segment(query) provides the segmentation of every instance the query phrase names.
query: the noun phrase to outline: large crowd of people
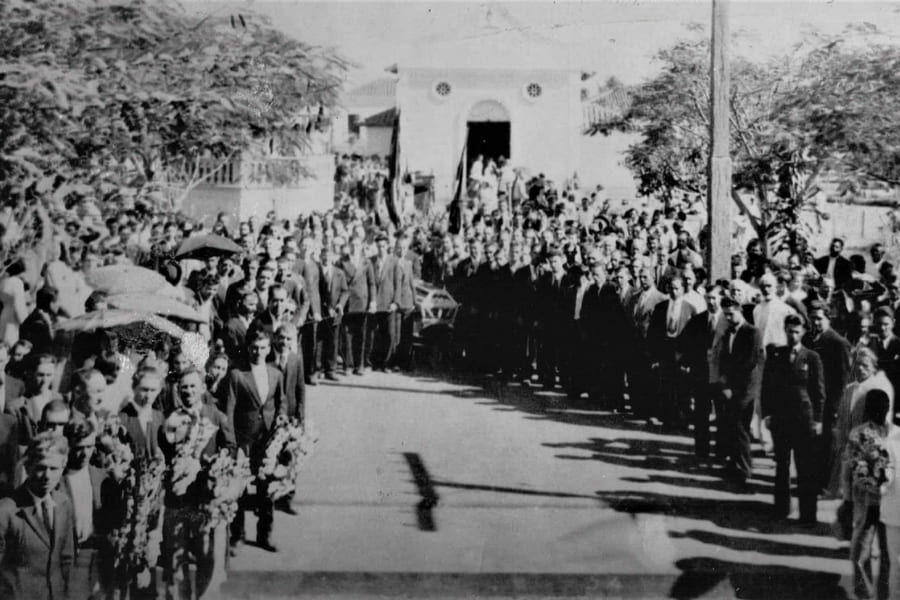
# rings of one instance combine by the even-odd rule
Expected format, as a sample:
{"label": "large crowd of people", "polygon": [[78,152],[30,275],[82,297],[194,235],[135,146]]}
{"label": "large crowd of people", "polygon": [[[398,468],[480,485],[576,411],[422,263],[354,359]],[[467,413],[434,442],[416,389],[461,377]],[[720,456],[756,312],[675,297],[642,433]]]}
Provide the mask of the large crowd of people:
{"label": "large crowd of people", "polygon": [[[334,211],[286,219],[271,214],[232,225],[224,214],[209,225],[123,197],[106,203],[80,196],[44,215],[41,242],[25,247],[0,280],[0,542],[0,597],[58,597],[57,590],[71,588],[108,596],[103,539],[115,525],[117,499],[103,482],[111,474],[96,466],[103,417],[118,413],[133,454],[172,459],[176,453],[166,429],[173,416],[211,421],[216,429],[204,452],[241,448],[257,471],[277,414],[304,420],[306,385],[361,376],[372,370],[408,370],[415,367],[416,280],[447,289],[459,305],[445,354],[448,368],[561,391],[571,399],[640,419],[650,428],[693,435],[697,459],[718,463],[738,493],[754,475],[752,444],[759,443],[775,457],[774,518],[791,515],[791,461],[796,467],[800,522],[816,523],[818,497],[843,498],[851,523],[851,555],[858,594],[875,593],[870,566],[874,538],[881,545],[882,577],[896,573],[900,546],[900,490],[891,486],[899,445],[893,397],[900,374],[900,340],[895,333],[895,312],[900,306],[900,283],[880,244],[847,258],[839,238],[818,259],[804,247],[764,252],[759,240],[734,256],[732,276],[712,282],[703,265],[704,213],[688,200],[650,212],[634,206],[612,207],[600,189],[582,190],[575,180],[559,187],[543,176],[527,178],[507,165],[477,165],[467,194],[442,213],[381,216],[365,182],[383,177],[376,166],[347,160]],[[205,345],[204,364],[196,364],[197,349],[165,339],[138,348],[109,328],[67,337],[57,327],[62,321],[109,307],[110,297],[90,286],[92,270],[122,264],[146,267],[162,274],[180,299],[203,318],[181,324]],[[196,591],[202,592],[213,574],[211,532],[190,526],[191,496],[167,494],[162,522],[162,572],[168,597],[191,595],[183,570],[188,561],[196,567]],[[273,503],[259,489],[254,502],[243,502],[229,528],[229,553],[237,553],[245,539],[245,509],[257,512],[255,544],[272,552],[274,511],[294,512],[289,500]],[[210,232],[236,240],[243,253],[210,253],[201,259],[177,260],[176,252],[183,239]],[[885,448],[887,458],[876,475],[861,476],[869,447]],[[22,232],[5,229],[3,247],[15,247]]]}

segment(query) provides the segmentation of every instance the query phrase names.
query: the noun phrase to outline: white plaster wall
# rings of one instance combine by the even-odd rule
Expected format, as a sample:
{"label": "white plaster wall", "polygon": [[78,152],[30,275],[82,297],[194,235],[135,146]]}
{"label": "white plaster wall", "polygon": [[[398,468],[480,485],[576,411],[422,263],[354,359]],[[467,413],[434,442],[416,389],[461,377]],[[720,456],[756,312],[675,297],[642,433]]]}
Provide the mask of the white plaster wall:
{"label": "white plaster wall", "polygon": [[182,210],[189,216],[211,225],[219,212],[224,212],[232,219],[244,220],[255,215],[263,219],[268,211],[275,210],[279,219],[295,219],[301,214],[326,211],[334,206],[334,162],[333,155],[307,156],[304,163],[312,175],[295,186],[278,187],[262,185],[201,185],[191,191],[182,206]]}
{"label": "white plaster wall", "polygon": [[[509,112],[511,120],[511,161],[514,166],[524,167],[534,174],[541,173],[560,182],[571,176],[578,166],[580,126],[580,88],[577,84],[577,74],[560,71],[509,70],[496,72],[474,69],[441,70],[409,69],[401,72],[398,93],[401,116],[401,140],[404,165],[411,170],[434,174],[437,202],[445,202],[452,196],[454,179],[466,132],[466,124],[470,110],[478,102],[492,100],[500,102]],[[454,89],[447,98],[438,98],[431,89],[437,80],[447,80]],[[522,89],[529,81],[542,84],[543,94],[536,100],[527,99]]]}
{"label": "white plaster wall", "polygon": [[393,129],[390,127],[364,127],[361,128],[360,140],[356,147],[359,148],[353,151],[368,156],[376,154],[383,158],[384,157],[390,155]]}

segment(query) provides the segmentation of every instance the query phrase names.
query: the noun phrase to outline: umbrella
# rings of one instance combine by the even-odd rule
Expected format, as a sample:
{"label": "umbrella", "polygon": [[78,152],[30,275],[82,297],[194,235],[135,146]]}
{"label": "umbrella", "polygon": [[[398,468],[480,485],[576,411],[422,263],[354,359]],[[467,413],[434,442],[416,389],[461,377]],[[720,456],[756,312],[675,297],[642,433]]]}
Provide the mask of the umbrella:
{"label": "umbrella", "polygon": [[180,294],[177,288],[171,285],[160,273],[146,268],[130,265],[111,265],[92,269],[86,276],[86,281],[93,289],[110,294],[120,294],[149,293],[163,295],[175,298]]}
{"label": "umbrella", "polygon": [[57,330],[64,331],[81,332],[135,325],[141,325],[146,326],[180,339],[185,334],[184,330],[168,320],[152,313],[129,310],[115,309],[106,309],[91,312],[80,316],[64,320],[57,324]]}
{"label": "umbrella", "polygon": [[237,243],[225,237],[214,234],[206,234],[188,237],[181,243],[175,255],[175,259],[198,259],[203,260],[211,256],[236,254],[244,251]]}
{"label": "umbrella", "polygon": [[148,313],[200,323],[207,321],[196,309],[171,297],[158,295],[124,293],[110,296],[106,299],[110,308],[127,310]]}

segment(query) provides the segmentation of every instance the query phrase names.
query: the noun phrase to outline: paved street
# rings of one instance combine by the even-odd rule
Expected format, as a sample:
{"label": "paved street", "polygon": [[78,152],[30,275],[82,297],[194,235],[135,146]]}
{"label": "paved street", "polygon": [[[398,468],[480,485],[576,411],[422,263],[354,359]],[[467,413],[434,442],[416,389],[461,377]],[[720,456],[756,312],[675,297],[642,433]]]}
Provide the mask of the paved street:
{"label": "paved street", "polygon": [[[644,597],[843,598],[849,565],[844,548],[828,534],[827,525],[811,532],[792,523],[773,523],[768,517],[773,466],[771,460],[759,458],[751,494],[732,493],[711,468],[694,463],[689,438],[651,433],[641,424],[585,407],[573,407],[560,395],[520,386],[500,386],[488,379],[483,385],[396,374],[371,374],[309,389],[308,416],[316,422],[321,438],[304,475],[296,501],[298,517],[276,514],[275,555],[248,545],[231,561],[229,579],[223,590],[230,597],[336,596],[479,597],[535,596]],[[828,523],[836,502],[820,502],[819,521]]]}

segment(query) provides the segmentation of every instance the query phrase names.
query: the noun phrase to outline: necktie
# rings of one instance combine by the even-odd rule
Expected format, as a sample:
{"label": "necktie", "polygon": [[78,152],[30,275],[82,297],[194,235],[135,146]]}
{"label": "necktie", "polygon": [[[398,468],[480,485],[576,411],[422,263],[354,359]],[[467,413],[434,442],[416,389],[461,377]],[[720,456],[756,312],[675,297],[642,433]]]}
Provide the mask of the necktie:
{"label": "necktie", "polygon": [[789,357],[791,365],[792,364],[796,361],[798,355],[798,351],[796,348],[792,348]]}
{"label": "necktie", "polygon": [[709,323],[708,327],[710,335],[714,334],[715,330],[715,315],[711,314],[709,318]]}
{"label": "necktie", "polygon": [[50,507],[49,499],[45,499],[41,501],[41,505],[42,517],[45,525],[48,532],[52,537],[53,533],[53,518],[52,511]]}

